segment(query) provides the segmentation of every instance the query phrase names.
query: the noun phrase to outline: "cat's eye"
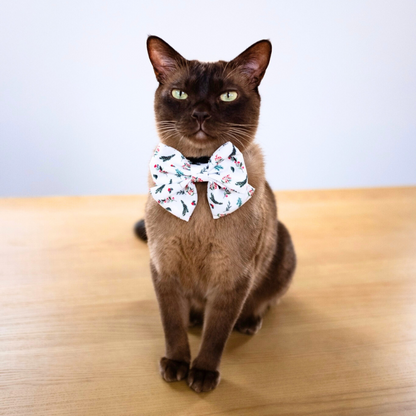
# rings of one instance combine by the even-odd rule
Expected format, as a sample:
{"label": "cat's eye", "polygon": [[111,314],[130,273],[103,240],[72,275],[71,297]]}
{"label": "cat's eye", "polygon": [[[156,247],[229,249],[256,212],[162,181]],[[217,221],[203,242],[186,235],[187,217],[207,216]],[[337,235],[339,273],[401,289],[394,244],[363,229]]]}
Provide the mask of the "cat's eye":
{"label": "cat's eye", "polygon": [[237,92],[233,91],[228,91],[220,95],[220,99],[223,101],[227,102],[234,101],[237,97],[238,96]]}
{"label": "cat's eye", "polygon": [[181,100],[185,100],[188,96],[189,95],[185,92],[178,89],[173,89],[172,92],[172,96],[177,99]]}

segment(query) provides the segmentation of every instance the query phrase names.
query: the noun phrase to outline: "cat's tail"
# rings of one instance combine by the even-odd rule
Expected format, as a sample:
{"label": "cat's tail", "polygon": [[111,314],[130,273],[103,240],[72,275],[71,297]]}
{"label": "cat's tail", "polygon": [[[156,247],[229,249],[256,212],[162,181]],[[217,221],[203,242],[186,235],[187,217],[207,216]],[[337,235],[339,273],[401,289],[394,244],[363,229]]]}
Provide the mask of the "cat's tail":
{"label": "cat's tail", "polygon": [[143,218],[136,223],[134,227],[134,231],[137,237],[143,241],[146,242],[148,240],[146,231],[145,222]]}

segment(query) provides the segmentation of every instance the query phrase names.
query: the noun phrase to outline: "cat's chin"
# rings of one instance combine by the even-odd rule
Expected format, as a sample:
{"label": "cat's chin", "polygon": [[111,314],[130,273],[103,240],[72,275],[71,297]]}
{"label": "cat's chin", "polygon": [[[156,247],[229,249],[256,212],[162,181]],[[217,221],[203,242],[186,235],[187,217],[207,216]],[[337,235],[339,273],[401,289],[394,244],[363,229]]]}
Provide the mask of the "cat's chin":
{"label": "cat's chin", "polygon": [[196,140],[200,141],[209,140],[209,136],[204,132],[205,131],[199,130],[194,136]]}
{"label": "cat's chin", "polygon": [[200,130],[195,133],[191,135],[187,136],[188,141],[191,145],[191,146],[195,147],[199,149],[210,149],[214,146],[217,141],[216,138],[202,130]]}
{"label": "cat's chin", "polygon": [[219,147],[221,143],[214,137],[207,134],[201,131],[196,133],[185,137],[188,140],[182,142],[180,147],[183,147],[184,155],[187,156],[197,157],[202,156],[211,156],[215,150]]}

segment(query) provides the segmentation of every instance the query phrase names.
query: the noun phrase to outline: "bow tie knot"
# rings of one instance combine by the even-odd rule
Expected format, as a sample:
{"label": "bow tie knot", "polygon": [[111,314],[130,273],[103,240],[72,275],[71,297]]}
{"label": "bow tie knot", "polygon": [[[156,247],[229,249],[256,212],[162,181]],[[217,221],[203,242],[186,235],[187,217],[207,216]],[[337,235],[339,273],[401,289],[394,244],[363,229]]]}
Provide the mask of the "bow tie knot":
{"label": "bow tie knot", "polygon": [[201,182],[206,182],[209,180],[209,176],[205,174],[205,171],[203,170],[208,168],[208,164],[190,164],[190,171],[191,179],[192,183]]}
{"label": "bow tie knot", "polygon": [[179,218],[189,221],[197,203],[198,196],[196,191],[195,182],[208,182],[207,191],[207,197],[214,219],[230,214],[243,205],[254,194],[254,188],[248,184],[247,174],[244,164],[243,155],[231,142],[227,142],[215,151],[208,163],[200,164],[193,164],[174,148],[162,144],[158,145],[150,163],[150,168],[155,185],[149,190],[152,197],[164,208]]}

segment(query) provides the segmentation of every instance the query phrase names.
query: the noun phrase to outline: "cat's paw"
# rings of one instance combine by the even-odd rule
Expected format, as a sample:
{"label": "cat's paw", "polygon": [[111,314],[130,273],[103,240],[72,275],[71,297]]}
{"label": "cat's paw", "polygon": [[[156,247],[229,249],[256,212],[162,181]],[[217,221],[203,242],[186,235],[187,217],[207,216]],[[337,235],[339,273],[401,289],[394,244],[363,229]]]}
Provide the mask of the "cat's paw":
{"label": "cat's paw", "polygon": [[200,369],[193,367],[189,372],[187,380],[189,387],[198,393],[203,392],[208,392],[216,388],[220,381],[220,373],[217,371],[209,371]]}
{"label": "cat's paw", "polygon": [[234,328],[238,331],[244,334],[251,335],[253,335],[259,331],[262,326],[262,318],[258,316],[251,315],[251,316],[243,318],[238,319],[236,323]]}
{"label": "cat's paw", "polygon": [[189,367],[189,363],[181,361],[177,361],[173,360],[164,357],[160,359],[159,369],[160,367],[160,372],[164,380],[168,382],[179,381],[183,379],[188,375]]}

